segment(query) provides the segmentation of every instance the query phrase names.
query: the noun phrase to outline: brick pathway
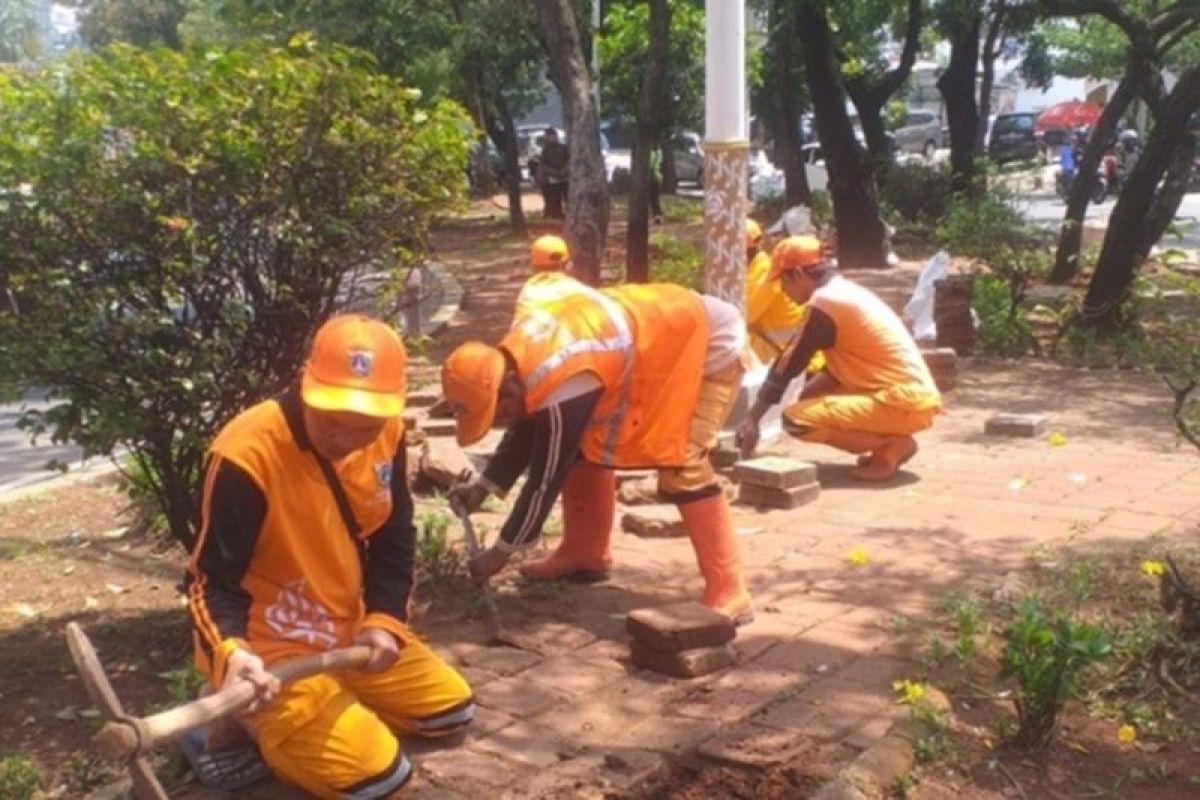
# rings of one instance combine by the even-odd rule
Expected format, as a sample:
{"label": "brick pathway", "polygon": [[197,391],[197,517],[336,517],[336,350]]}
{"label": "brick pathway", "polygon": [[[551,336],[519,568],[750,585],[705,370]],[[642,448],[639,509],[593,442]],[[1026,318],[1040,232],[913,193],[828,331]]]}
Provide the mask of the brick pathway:
{"label": "brick pathway", "polygon": [[[699,597],[701,583],[687,539],[647,540],[615,533],[613,580],[591,587],[520,587],[509,569],[499,583],[501,614],[529,651],[483,646],[482,630],[438,629],[436,613],[421,626],[429,641],[461,668],[476,689],[480,716],[460,746],[421,753],[413,796],[423,798],[589,798],[633,788],[665,771],[672,757],[757,765],[788,761],[798,755],[833,766],[844,763],[881,736],[900,709],[893,701],[891,681],[915,674],[912,656],[890,631],[893,617],[926,613],[950,592],[997,586],[1005,572],[1020,568],[1039,547],[1075,542],[1129,541],[1194,532],[1200,508],[1200,456],[1174,445],[1166,393],[1151,381],[1128,373],[1068,370],[1044,364],[976,361],[961,365],[960,384],[932,431],[920,436],[921,452],[893,482],[867,487],[846,479],[852,459],[824,448],[781,440],[766,450],[818,462],[823,492],[817,501],[798,510],[762,513],[735,506],[747,573],[759,608],[756,621],[739,632],[736,667],[692,681],[666,678],[630,666],[623,617],[629,609]],[[435,359],[464,338],[492,338],[508,321],[525,244],[488,245],[497,258],[466,270],[464,311],[434,348]],[[999,411],[1046,413],[1066,444],[984,437],[984,419]],[[882,275],[854,275],[901,303],[915,274],[909,269]],[[864,548],[870,563],[854,568],[846,556],[852,548]],[[442,252],[449,263],[472,254]]]}

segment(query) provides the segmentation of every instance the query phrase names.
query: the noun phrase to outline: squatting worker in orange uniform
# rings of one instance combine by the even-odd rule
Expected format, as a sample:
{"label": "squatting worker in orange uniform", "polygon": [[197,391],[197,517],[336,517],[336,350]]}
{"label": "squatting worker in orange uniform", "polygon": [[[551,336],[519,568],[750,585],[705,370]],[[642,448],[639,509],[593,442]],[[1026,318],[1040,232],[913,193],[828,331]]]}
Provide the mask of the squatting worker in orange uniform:
{"label": "squatting worker in orange uniform", "polygon": [[565,241],[559,236],[548,234],[535,239],[531,247],[531,267],[534,272],[552,271],[563,272],[569,272],[571,263],[569,250]]}
{"label": "squatting worker in orange uniform", "polygon": [[758,442],[761,417],[778,401],[787,385],[803,371],[816,351],[825,352],[826,368],[806,384],[797,402],[785,409],[782,420],[786,431],[802,440],[826,444],[861,456],[851,475],[862,480],[879,481],[888,479],[918,451],[913,434],[930,427],[943,402],[913,337],[896,314],[876,294],[842,276],[823,255],[819,241],[811,236],[792,236],[780,242],[773,251],[770,279],[779,281],[787,294],[798,304],[808,304],[809,313],[800,332],[774,364],[756,400],[739,429],[738,437],[744,454],[752,453]]}
{"label": "squatting worker in orange uniform", "polygon": [[[406,623],[414,569],[413,505],[406,483],[403,411],[405,396],[405,352],[399,336],[386,324],[356,314],[329,319],[318,331],[300,382],[280,396],[251,407],[227,424],[212,444],[203,491],[199,536],[189,566],[189,596],[199,668],[215,688],[245,677],[258,687],[257,708],[243,718],[268,765],[282,778],[321,798],[391,798],[410,776],[411,766],[401,750],[395,734],[441,736],[458,731],[474,717],[472,693],[464,679],[415,636]],[[353,644],[368,644],[375,654],[363,670],[319,675],[283,687],[263,668],[280,660]]]}
{"label": "squatting worker in orange uniform", "polygon": [[659,494],[679,507],[704,579],[703,603],[741,623],[752,618],[751,599],[744,583],[730,510],[707,455],[738,394],[746,355],[744,321],[735,306],[672,284],[628,285],[597,291],[559,272],[533,275],[521,292],[512,329],[496,347],[473,341],[455,350],[442,367],[443,392],[456,414],[458,441],[464,446],[481,439],[492,426],[508,429],[498,449],[479,477],[452,490],[452,501],[474,511],[490,493],[505,494],[524,471],[529,475],[495,545],[474,558],[471,569],[478,579],[500,571],[514,551],[534,545],[559,494],[563,495],[564,536],[551,556],[523,565],[523,573],[535,579],[601,580],[611,568],[610,541],[616,498],[614,469],[657,467]]}

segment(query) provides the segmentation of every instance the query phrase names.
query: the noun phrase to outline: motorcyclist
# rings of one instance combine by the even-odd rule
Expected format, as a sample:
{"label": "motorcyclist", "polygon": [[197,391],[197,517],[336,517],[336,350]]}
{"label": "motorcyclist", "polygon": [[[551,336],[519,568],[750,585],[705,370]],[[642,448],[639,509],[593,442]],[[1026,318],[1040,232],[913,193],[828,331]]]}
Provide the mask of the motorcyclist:
{"label": "motorcyclist", "polygon": [[1140,137],[1137,131],[1132,129],[1128,129],[1120,133],[1115,155],[1117,165],[1116,172],[1118,184],[1123,186],[1141,154],[1141,146]]}

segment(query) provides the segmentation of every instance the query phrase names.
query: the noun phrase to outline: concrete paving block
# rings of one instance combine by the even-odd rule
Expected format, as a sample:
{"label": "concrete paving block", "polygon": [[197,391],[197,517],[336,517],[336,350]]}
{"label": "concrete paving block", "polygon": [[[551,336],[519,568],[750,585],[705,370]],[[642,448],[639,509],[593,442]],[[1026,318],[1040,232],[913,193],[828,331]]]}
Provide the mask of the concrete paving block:
{"label": "concrete paving block", "polygon": [[685,536],[686,530],[678,509],[675,505],[648,505],[639,507],[622,515],[621,520],[622,531],[644,538],[675,538]]}
{"label": "concrete paving block", "polygon": [[474,649],[460,656],[459,661],[463,666],[479,668],[501,676],[509,676],[514,675],[538,663],[542,660],[540,655],[509,647],[489,647]]}
{"label": "concrete paving block", "polygon": [[638,506],[660,504],[661,499],[658,493],[658,480],[656,475],[651,475],[634,480],[621,482],[618,491],[618,500],[621,504],[629,506]]}
{"label": "concrete paving block", "polygon": [[709,674],[733,665],[736,661],[736,652],[730,643],[718,646],[697,648],[673,653],[653,649],[638,639],[631,641],[631,655],[634,665],[678,678],[694,678]]}
{"label": "concrete paving block", "polygon": [[433,419],[431,418],[421,421],[421,429],[427,436],[434,437],[443,437],[454,436],[456,432],[456,424],[454,420],[449,420]]}
{"label": "concrete paving block", "polygon": [[760,768],[789,762],[801,754],[809,745],[803,737],[792,732],[776,730],[759,726],[751,722],[743,722],[705,742],[697,749],[700,755],[711,760],[736,766]]}
{"label": "concrete paving block", "polygon": [[433,407],[441,398],[441,392],[434,388],[426,388],[410,391],[406,393],[405,402],[406,407],[412,409]]}
{"label": "concrete paving block", "polygon": [[696,648],[718,646],[731,641],[736,635],[736,628],[728,618],[695,601],[688,601],[664,606],[642,608],[631,611],[626,617],[626,628],[635,641],[639,641],[649,648],[662,652],[675,653]]}
{"label": "concrete paving block", "polygon": [[709,452],[709,459],[715,469],[722,470],[732,468],[740,458],[740,450],[733,448],[723,448],[719,447]]}
{"label": "concrete paving block", "polygon": [[738,462],[735,466],[735,477],[744,485],[748,484],[766,488],[781,489],[785,490],[814,484],[818,478],[815,464],[795,459],[768,456]]}
{"label": "concrete paving block", "polygon": [[820,483],[813,482],[806,485],[788,489],[778,489],[744,483],[739,488],[738,503],[742,505],[789,510],[803,506],[817,499],[820,494]]}
{"label": "concrete paving block", "polygon": [[1046,415],[1036,414],[1026,414],[1000,413],[987,420],[985,424],[985,433],[990,435],[1032,438],[1040,435],[1046,430],[1047,420]]}
{"label": "concrete paving block", "polygon": [[924,360],[931,371],[936,370],[957,370],[958,356],[953,348],[945,347],[940,348],[922,349],[921,354]]}

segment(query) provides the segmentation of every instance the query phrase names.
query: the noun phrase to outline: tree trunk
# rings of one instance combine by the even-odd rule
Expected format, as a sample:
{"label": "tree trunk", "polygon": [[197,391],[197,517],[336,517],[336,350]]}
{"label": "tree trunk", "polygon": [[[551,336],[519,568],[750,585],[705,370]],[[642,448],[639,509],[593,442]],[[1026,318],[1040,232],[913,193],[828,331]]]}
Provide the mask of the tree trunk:
{"label": "tree trunk", "polygon": [[976,136],[976,151],[981,153],[985,152],[985,143],[991,109],[991,98],[993,91],[995,76],[995,62],[1003,48],[1003,34],[1007,12],[1006,0],[995,0],[982,51],[982,75],[980,84],[979,107],[979,117]]}
{"label": "tree trunk", "polygon": [[535,4],[541,32],[549,54],[552,77],[564,103],[569,151],[569,190],[564,233],[571,251],[573,264],[578,276],[595,285],[600,279],[610,209],[606,175],[600,145],[597,109],[571,0],[536,0]]}
{"label": "tree trunk", "polygon": [[1172,223],[1186,193],[1190,182],[1195,154],[1198,143],[1194,135],[1186,133],[1179,139],[1167,169],[1165,178],[1154,201],[1147,212],[1145,223],[1142,227],[1141,256],[1143,260],[1148,257],[1151,250],[1163,237]]}
{"label": "tree trunk", "polygon": [[661,141],[662,172],[662,194],[675,194],[678,183],[678,179],[675,162],[673,157],[672,132],[670,126],[663,125]]}
{"label": "tree trunk", "polygon": [[937,83],[947,109],[951,140],[951,165],[954,185],[957,191],[972,192],[976,189],[974,180],[977,130],[980,123],[976,101],[976,79],[980,44],[981,14],[976,10],[967,19],[957,26],[951,39],[951,55],[949,64]]}
{"label": "tree trunk", "polygon": [[811,191],[804,166],[802,146],[798,127],[800,112],[796,98],[795,82],[791,79],[796,65],[795,40],[795,19],[791,4],[777,1],[769,7],[769,46],[773,52],[774,77],[776,105],[771,119],[776,146],[775,159],[782,167],[785,179],[785,206],[789,208],[801,204],[811,204]]}
{"label": "tree trunk", "polygon": [[501,92],[497,92],[495,102],[498,119],[489,119],[489,132],[495,144],[503,156],[505,167],[505,186],[507,191],[510,225],[514,234],[524,236],[527,232],[527,225],[523,209],[519,149],[515,124],[507,102]]}
{"label": "tree trunk", "polygon": [[1178,188],[1170,185],[1164,188],[1164,197],[1156,197],[1158,185],[1177,158],[1183,143],[1195,141],[1187,129],[1189,117],[1200,107],[1200,68],[1193,67],[1184,72],[1164,103],[1146,147],[1130,174],[1111,216],[1096,271],[1089,285],[1082,312],[1084,323],[1100,330],[1114,330],[1122,324],[1121,309],[1136,272],[1153,242],[1149,242],[1150,213],[1154,208],[1155,224],[1160,224],[1169,204],[1169,198]]}
{"label": "tree trunk", "polygon": [[640,88],[634,145],[631,157],[631,180],[628,215],[626,277],[629,282],[645,282],[649,279],[648,264],[650,170],[651,153],[660,128],[659,114],[661,109],[669,41],[670,11],[667,0],[650,0],[649,35],[647,58]]}
{"label": "tree trunk", "polygon": [[797,32],[802,49],[818,132],[829,173],[829,187],[832,194],[837,232],[837,251],[839,263],[844,267],[867,268],[887,267],[885,235],[866,153],[856,140],[846,107],[845,98],[824,5],[820,0],[802,0],[797,9]]}
{"label": "tree trunk", "polygon": [[1105,143],[1110,140],[1121,118],[1136,94],[1144,74],[1136,65],[1130,63],[1124,76],[1103,110],[1093,129],[1077,166],[1077,178],[1072,185],[1068,198],[1055,258],[1055,263],[1049,278],[1050,283],[1066,284],[1078,274],[1083,223],[1090,200],[1092,180],[1081,177],[1095,175],[1103,158]]}
{"label": "tree trunk", "polygon": [[887,98],[883,98],[883,103],[874,97],[862,97],[861,102],[851,95],[858,113],[860,122],[873,168],[882,180],[892,156],[889,145],[882,113],[883,105]]}

